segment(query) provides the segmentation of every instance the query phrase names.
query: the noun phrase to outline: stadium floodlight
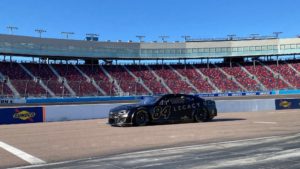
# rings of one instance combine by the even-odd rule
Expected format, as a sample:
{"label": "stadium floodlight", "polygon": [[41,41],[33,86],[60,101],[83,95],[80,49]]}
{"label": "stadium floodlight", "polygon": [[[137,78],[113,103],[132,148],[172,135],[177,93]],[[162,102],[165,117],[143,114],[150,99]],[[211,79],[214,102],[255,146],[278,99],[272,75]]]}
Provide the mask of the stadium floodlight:
{"label": "stadium floodlight", "polygon": [[18,30],[18,27],[12,26],[7,26],[6,28],[8,29],[11,35],[13,34],[13,30]]}
{"label": "stadium floodlight", "polygon": [[98,37],[99,37],[99,34],[91,33],[87,33],[86,36],[89,37],[93,37],[91,38]]}
{"label": "stadium floodlight", "polygon": [[233,40],[234,36],[235,37],[237,36],[234,34],[229,34],[228,36],[227,34],[228,40]]}
{"label": "stadium floodlight", "polygon": [[253,33],[254,34],[250,34],[250,36],[253,40],[254,39],[258,36],[259,36],[259,34]]}
{"label": "stadium floodlight", "polygon": [[136,35],[136,36],[139,40],[140,42],[144,42],[144,40],[145,36],[141,35]]}
{"label": "stadium floodlight", "polygon": [[89,41],[98,41],[99,34],[91,33],[87,33],[86,36],[86,40]]}
{"label": "stadium floodlight", "polygon": [[163,42],[167,42],[164,40],[170,37],[168,36],[166,36],[162,35],[164,36],[159,36],[159,38],[161,38]]}
{"label": "stadium floodlight", "polygon": [[40,38],[42,37],[42,33],[45,33],[47,31],[43,29],[34,29],[36,30],[34,31],[38,33]]}
{"label": "stadium floodlight", "polygon": [[273,32],[273,34],[274,34],[276,38],[278,38],[280,34],[284,33],[282,32]]}
{"label": "stadium floodlight", "polygon": [[69,35],[71,35],[76,34],[73,32],[62,32],[60,33],[66,35],[66,39],[70,38],[69,37]]}
{"label": "stadium floodlight", "polygon": [[192,37],[188,35],[184,35],[180,37],[184,38],[185,42],[186,41]]}

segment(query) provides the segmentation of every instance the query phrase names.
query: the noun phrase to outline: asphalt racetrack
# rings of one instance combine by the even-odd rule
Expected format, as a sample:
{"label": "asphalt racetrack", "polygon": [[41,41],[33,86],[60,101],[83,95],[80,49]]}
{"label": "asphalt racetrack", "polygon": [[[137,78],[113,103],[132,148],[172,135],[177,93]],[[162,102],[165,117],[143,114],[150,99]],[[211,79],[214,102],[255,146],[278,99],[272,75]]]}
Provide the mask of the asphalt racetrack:
{"label": "asphalt racetrack", "polygon": [[190,123],[146,126],[142,127],[112,127],[107,124],[107,119],[77,121],[8,125],[0,125],[0,168],[18,167],[23,168],[91,168],[118,169],[141,168],[247,168],[300,168],[300,110],[289,110],[287,111],[252,112],[236,113],[220,113],[216,119],[211,122],[201,123]]}

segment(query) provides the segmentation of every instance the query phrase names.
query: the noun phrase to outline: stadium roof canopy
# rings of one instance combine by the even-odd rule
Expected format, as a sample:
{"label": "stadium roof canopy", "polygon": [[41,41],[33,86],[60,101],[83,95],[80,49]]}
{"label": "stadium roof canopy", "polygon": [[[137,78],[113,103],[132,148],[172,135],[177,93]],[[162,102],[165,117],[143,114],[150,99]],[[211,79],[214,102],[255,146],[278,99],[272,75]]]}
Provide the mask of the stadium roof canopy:
{"label": "stadium roof canopy", "polygon": [[164,42],[143,42],[139,43],[135,42],[102,42],[77,40],[42,38],[24,36],[8,35],[0,34],[0,54],[4,55],[38,57],[45,57],[61,59],[72,59],[76,58],[85,59],[130,59],[135,60],[148,59],[185,59],[208,58],[244,57],[251,56],[262,56],[289,55],[300,54],[300,38],[292,38],[280,39],[276,38],[256,39],[227,40],[197,41],[175,42],[176,43]]}

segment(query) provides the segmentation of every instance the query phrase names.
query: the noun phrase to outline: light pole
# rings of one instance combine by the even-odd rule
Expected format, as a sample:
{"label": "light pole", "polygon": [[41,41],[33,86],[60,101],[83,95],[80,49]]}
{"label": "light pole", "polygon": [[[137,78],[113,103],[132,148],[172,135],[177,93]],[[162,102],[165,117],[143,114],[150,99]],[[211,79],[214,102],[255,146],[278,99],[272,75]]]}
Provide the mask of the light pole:
{"label": "light pole", "polygon": [[185,42],[186,41],[192,37],[188,35],[184,35],[180,37],[184,38]]}
{"label": "light pole", "polygon": [[45,33],[47,31],[43,29],[34,29],[36,30],[34,31],[38,33],[40,38],[42,37],[42,33]]}
{"label": "light pole", "polygon": [[273,32],[273,33],[277,39],[278,38],[280,37],[278,36],[284,32]]}
{"label": "light pole", "polygon": [[11,35],[13,35],[13,30],[18,30],[18,27],[12,26],[7,26],[6,28],[8,29]]}
{"label": "light pole", "polygon": [[237,36],[234,34],[229,34],[228,36],[227,34],[228,40],[233,40],[234,36],[235,37]]}
{"label": "light pole", "polygon": [[[88,33],[87,32],[86,37],[88,37],[92,40],[90,41],[95,41],[95,39],[99,37],[99,34],[92,33]],[[98,41],[97,39],[96,41]]]}
{"label": "light pole", "polygon": [[162,42],[167,42],[164,40],[170,37],[168,36],[160,36],[158,37],[162,39]]}
{"label": "light pole", "polygon": [[143,35],[136,35],[136,36],[139,40],[140,42],[144,42],[144,40],[145,36]]}
{"label": "light pole", "polygon": [[253,33],[254,34],[250,34],[250,36],[253,40],[254,39],[258,36],[259,36],[259,34]]}
{"label": "light pole", "polygon": [[72,32],[62,32],[60,33],[66,36],[66,39],[69,39],[69,35],[74,35],[76,33]]}
{"label": "light pole", "polygon": [[[278,38],[279,38],[279,34],[282,34],[284,32],[274,32],[272,33],[276,36],[277,40],[277,51],[279,55],[281,52],[280,46],[280,42]],[[278,54],[277,57],[278,58]],[[278,63],[278,59],[277,60]]]}

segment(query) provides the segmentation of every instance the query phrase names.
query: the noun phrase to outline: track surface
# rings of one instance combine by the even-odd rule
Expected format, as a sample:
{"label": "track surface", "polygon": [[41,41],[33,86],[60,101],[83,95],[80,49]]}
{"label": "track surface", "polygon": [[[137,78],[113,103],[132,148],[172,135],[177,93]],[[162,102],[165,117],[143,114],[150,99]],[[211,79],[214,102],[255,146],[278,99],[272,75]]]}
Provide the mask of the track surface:
{"label": "track surface", "polygon": [[43,168],[47,169],[58,168],[73,168],[88,169],[92,168],[111,169],[130,169],[134,168],[143,169],[180,169],[184,168],[201,169],[226,169],[224,168],[239,169],[241,168],[246,169],[260,168],[269,169],[277,169],[281,168],[300,169],[300,134],[295,134],[295,135],[271,137],[255,139],[209,144],[189,146],[154,150],[118,155],[107,158],[100,158],[81,160],[55,164],[45,165],[29,168]]}
{"label": "track surface", "polygon": [[[105,123],[107,119],[79,121],[13,125],[6,125],[0,126],[0,142],[4,142],[48,163],[70,160],[83,159],[93,157],[92,160],[81,160],[57,165],[41,166],[41,168],[57,168],[61,167],[74,168],[135,168],[209,168],[213,168],[217,164],[223,164],[216,167],[219,168],[233,168],[241,163],[245,169],[248,166],[256,168],[259,166],[283,168],[299,168],[300,154],[299,155],[300,143],[299,135],[292,135],[300,131],[300,110],[290,110],[288,111],[282,111],[234,113],[226,113],[220,114],[213,122],[203,123],[192,123],[138,127],[129,127],[125,128],[115,127],[111,127]],[[4,149],[0,148],[0,168],[30,165],[29,163],[12,154]],[[256,138],[269,136],[281,136],[264,139],[239,141],[235,144],[226,141]],[[118,154],[141,151],[143,150],[151,150],[151,152],[141,152],[136,156],[134,153],[122,155]],[[171,149],[167,150],[166,147],[190,146],[192,148],[174,148],[175,152]],[[208,143],[217,143],[212,146]],[[236,160],[243,162],[238,164]],[[290,156],[283,156],[287,154]]]}

